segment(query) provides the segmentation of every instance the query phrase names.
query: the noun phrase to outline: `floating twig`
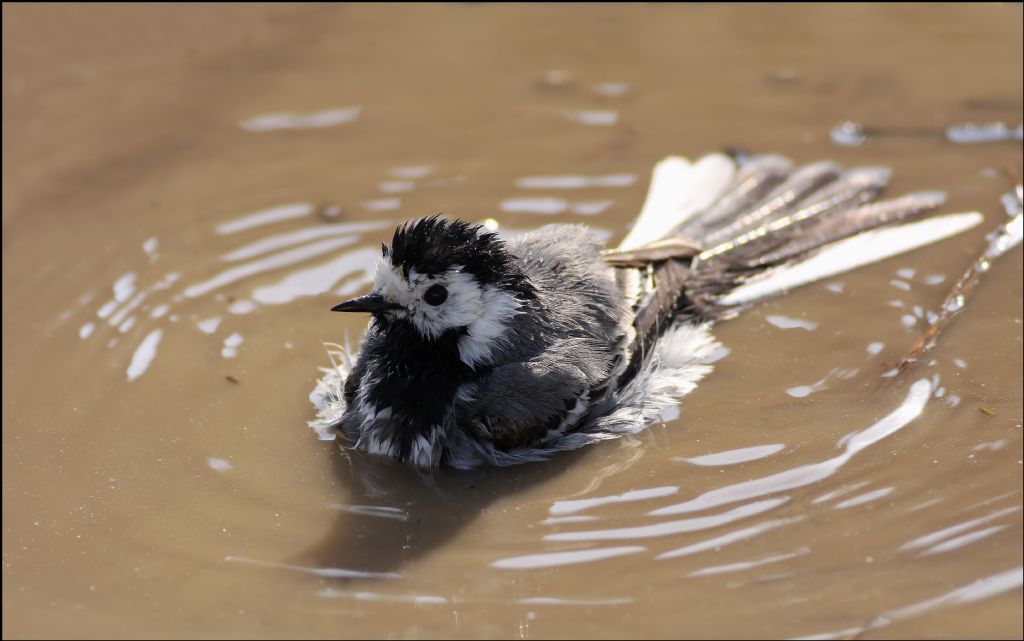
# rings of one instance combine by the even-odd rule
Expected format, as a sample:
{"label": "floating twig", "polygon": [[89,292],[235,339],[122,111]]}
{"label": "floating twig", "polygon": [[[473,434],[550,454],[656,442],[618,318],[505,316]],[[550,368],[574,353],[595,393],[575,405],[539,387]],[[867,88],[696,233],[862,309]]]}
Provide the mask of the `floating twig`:
{"label": "floating twig", "polygon": [[938,313],[932,316],[928,326],[900,361],[897,367],[898,372],[902,373],[915,364],[928,351],[933,348],[941,331],[964,309],[968,297],[991,268],[991,262],[1020,243],[1022,239],[1022,227],[1024,216],[1021,211],[1021,201],[1022,189],[1019,184],[1013,192],[1003,197],[1003,204],[1011,218],[1009,222],[1002,224],[986,237],[988,241],[987,247],[974,263],[956,282],[947,296]]}

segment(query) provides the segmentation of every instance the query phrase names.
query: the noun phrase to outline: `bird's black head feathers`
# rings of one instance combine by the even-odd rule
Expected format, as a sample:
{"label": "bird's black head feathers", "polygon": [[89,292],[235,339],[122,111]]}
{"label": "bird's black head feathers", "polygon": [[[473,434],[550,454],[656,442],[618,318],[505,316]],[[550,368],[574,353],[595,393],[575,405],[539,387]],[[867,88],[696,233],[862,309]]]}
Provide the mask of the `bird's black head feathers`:
{"label": "bird's black head feathers", "polygon": [[525,298],[535,298],[536,291],[520,267],[516,258],[507,251],[505,244],[496,233],[485,231],[481,225],[472,226],[462,220],[448,220],[437,215],[405,223],[396,229],[390,249],[386,244],[382,247],[383,255],[390,258],[392,265],[402,267],[407,277],[410,269],[427,274],[439,274],[457,265],[484,285],[496,285],[516,293]]}

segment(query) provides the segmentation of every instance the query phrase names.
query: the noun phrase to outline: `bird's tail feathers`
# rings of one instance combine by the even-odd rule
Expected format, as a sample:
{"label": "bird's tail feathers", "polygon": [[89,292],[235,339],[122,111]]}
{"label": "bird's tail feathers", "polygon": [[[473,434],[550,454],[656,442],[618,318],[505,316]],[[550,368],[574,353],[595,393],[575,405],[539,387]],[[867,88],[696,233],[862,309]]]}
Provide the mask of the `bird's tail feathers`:
{"label": "bird's tail feathers", "polygon": [[605,254],[607,262],[620,266],[654,266],[672,260],[687,265],[685,303],[710,318],[726,315],[735,307],[902,253],[965,231],[984,219],[978,212],[927,217],[946,201],[942,192],[919,192],[893,199],[877,200],[888,184],[891,172],[885,167],[843,168],[830,160],[796,167],[790,160],[776,155],[746,156],[714,153],[691,163],[680,157],[670,157],[657,164],[642,212],[620,247]]}

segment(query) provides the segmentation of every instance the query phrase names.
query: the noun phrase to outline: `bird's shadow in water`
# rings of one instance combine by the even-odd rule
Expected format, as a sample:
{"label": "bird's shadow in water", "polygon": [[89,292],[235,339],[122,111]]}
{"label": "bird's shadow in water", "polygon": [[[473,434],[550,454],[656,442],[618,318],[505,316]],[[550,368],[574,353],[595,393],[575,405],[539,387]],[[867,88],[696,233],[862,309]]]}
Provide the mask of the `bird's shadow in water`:
{"label": "bird's shadow in water", "polygon": [[471,470],[438,469],[422,470],[411,465],[343,448],[337,443],[328,448],[333,472],[340,485],[348,490],[344,502],[337,505],[338,517],[323,540],[299,555],[294,562],[307,566],[335,568],[359,572],[391,574],[449,541],[493,503],[555,478],[587,456],[589,448],[560,453],[545,461],[502,468],[488,467]]}

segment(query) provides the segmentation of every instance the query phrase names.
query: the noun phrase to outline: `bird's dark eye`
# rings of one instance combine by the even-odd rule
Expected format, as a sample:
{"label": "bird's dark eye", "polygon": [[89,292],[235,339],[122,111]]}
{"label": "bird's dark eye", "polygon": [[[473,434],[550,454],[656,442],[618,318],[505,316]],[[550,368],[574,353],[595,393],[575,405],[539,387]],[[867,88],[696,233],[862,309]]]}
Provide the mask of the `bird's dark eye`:
{"label": "bird's dark eye", "polygon": [[423,296],[424,301],[433,306],[438,306],[445,302],[448,296],[448,292],[445,287],[439,284],[435,284],[426,290]]}

